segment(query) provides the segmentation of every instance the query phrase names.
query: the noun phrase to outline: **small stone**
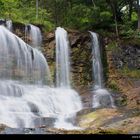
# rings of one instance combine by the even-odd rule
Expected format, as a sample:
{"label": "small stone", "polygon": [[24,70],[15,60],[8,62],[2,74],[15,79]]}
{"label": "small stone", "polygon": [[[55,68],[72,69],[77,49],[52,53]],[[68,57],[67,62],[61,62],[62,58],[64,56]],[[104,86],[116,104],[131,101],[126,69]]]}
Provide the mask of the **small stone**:
{"label": "small stone", "polygon": [[136,101],[137,105],[140,105],[140,99],[139,99],[137,100]]}

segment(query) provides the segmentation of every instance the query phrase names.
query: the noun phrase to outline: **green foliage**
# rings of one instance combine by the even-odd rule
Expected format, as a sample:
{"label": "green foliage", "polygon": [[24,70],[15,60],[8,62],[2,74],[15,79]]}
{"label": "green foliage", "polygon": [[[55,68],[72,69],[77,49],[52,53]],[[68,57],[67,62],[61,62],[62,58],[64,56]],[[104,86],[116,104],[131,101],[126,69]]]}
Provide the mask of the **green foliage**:
{"label": "green foliage", "polygon": [[86,5],[80,4],[78,5],[73,6],[73,7],[72,9],[68,11],[67,16],[65,19],[66,22],[64,24],[67,26],[78,28],[84,28],[89,26],[90,23],[91,25],[91,15],[94,11],[91,10],[93,9],[88,8]]}
{"label": "green foliage", "polygon": [[110,26],[110,23],[112,23],[111,16],[112,18],[112,13],[111,13],[108,11],[104,11],[100,13],[100,21],[102,22],[102,26],[106,27]]}
{"label": "green foliage", "polygon": [[137,13],[136,12],[132,12],[132,20],[131,18],[132,22],[137,21],[138,17]]}
{"label": "green foliage", "polygon": [[123,75],[129,77],[129,78],[140,79],[140,70],[138,69],[130,69],[127,67],[123,67],[120,71]]}
{"label": "green foliage", "polygon": [[126,38],[130,38],[134,37],[135,31],[134,27],[133,26],[133,22],[132,21],[128,21],[128,19],[123,22],[126,24],[121,24],[120,27],[120,34],[121,36]]}
{"label": "green foliage", "polygon": [[[19,6],[18,0],[0,0],[0,5],[1,13],[0,11],[1,17],[6,18],[11,18],[16,17],[18,14],[18,9],[17,11],[18,4]],[[17,12],[17,15],[16,14]]]}
{"label": "green foliage", "polygon": [[[116,25],[117,22],[122,25],[120,29],[118,29],[122,31],[119,33],[123,36],[129,37],[137,27],[134,25],[138,18],[137,14],[136,1],[136,0],[125,1],[121,0],[87,0],[29,0],[31,1],[25,0],[0,0],[0,18],[9,19],[10,19],[17,22],[25,23],[42,24],[49,30],[53,29],[56,26],[61,26],[79,29],[82,30],[92,29],[96,28],[96,30],[99,29],[104,29],[102,30],[113,28],[115,32]],[[122,10],[126,5],[127,9],[122,11]],[[38,12],[38,16],[36,16],[37,10]],[[116,16],[116,24],[115,22],[115,14]],[[37,1],[38,3],[38,9],[37,6]]]}
{"label": "green foliage", "polygon": [[0,0],[0,9],[3,9],[0,12],[0,18],[7,19],[11,19],[15,22],[19,22],[27,24],[29,23],[38,24],[44,24],[47,29],[49,30],[53,28],[54,27],[53,23],[51,23],[50,19],[49,21],[50,13],[45,11],[47,10],[39,7],[38,12],[39,10],[39,16],[40,17],[36,18],[36,4],[34,0],[29,1],[31,2],[26,1],[22,2],[24,1],[14,0]]}
{"label": "green foliage", "polygon": [[112,42],[108,44],[107,49],[107,50],[116,51],[118,50],[118,45],[116,41],[112,41]]}

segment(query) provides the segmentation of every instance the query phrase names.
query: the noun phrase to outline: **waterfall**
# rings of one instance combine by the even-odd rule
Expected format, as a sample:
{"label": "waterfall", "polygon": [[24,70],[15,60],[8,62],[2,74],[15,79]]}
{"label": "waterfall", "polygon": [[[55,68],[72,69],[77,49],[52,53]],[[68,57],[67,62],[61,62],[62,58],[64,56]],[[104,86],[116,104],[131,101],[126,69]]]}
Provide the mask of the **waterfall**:
{"label": "waterfall", "polygon": [[25,26],[25,34],[26,38],[29,38],[30,40],[30,45],[35,48],[40,49],[42,41],[42,37],[40,29],[38,27],[31,24],[29,24]]}
{"label": "waterfall", "polygon": [[[0,79],[0,90],[1,88],[0,95],[0,124],[4,124],[10,127],[15,128],[22,128],[22,127],[26,128],[39,127],[41,126],[41,122],[40,122],[42,118],[53,118],[55,119],[63,117],[66,119],[68,117],[74,112],[75,112],[79,111],[80,107],[79,103],[77,102],[79,99],[76,92],[72,90],[67,90],[56,88],[52,88],[47,86],[31,85],[26,85],[20,82],[11,80],[5,80],[1,81]],[[65,127],[61,127],[68,128],[67,124]],[[70,125],[72,124],[70,123],[66,123]],[[53,126],[55,124],[52,124],[52,128]]]}
{"label": "waterfall", "polygon": [[[70,115],[70,113],[62,115],[60,115],[55,123],[55,127],[60,128],[74,129],[78,129],[79,128],[74,126],[69,122],[67,121],[70,119],[74,119],[74,118],[76,115],[76,111],[73,110],[76,110],[78,111],[82,109],[82,105],[81,100],[77,92],[71,89],[70,82],[71,84],[70,73],[70,54],[68,36],[66,31],[63,28],[59,27],[58,26],[55,32],[56,44],[56,84],[57,88],[59,88],[63,91],[65,96],[67,96],[68,93],[70,96],[66,98],[65,99],[66,103],[74,106],[72,113]],[[62,103],[59,105],[64,106],[64,104]],[[69,108],[65,108],[68,110],[69,110]]]}
{"label": "waterfall", "polygon": [[[51,125],[53,127],[72,129],[76,128],[72,126],[74,114],[81,109],[81,105],[80,98],[74,90],[70,89],[60,88],[61,87],[56,88],[52,87],[49,83],[50,79],[50,74],[48,65],[46,60],[41,52],[35,48],[33,48],[25,43],[25,42],[11,32],[3,26],[0,26],[0,75],[0,124],[4,124],[10,127],[15,128],[30,128],[39,127],[43,125],[44,119],[48,119],[53,118],[57,122],[53,121]],[[46,121],[47,125],[49,126],[50,121]]]}
{"label": "waterfall", "polygon": [[92,66],[93,72],[93,78],[95,82],[94,84],[94,88],[93,93],[94,93],[93,98],[93,108],[104,107],[115,107],[113,99],[111,95],[108,90],[104,88],[103,81],[103,71],[101,57],[99,41],[98,36],[96,33],[92,32],[90,32],[92,37],[92,56],[93,62]]}
{"label": "waterfall", "polygon": [[45,83],[50,80],[49,77],[49,68],[47,63],[44,57],[41,52],[34,48],[32,48],[28,45],[25,42],[15,35],[7,30],[4,26],[0,26],[0,40],[1,38],[0,47],[0,78],[9,79],[18,79],[22,80],[26,82],[39,83]]}
{"label": "waterfall", "polygon": [[97,34],[92,32],[91,35],[92,33],[93,39],[92,37],[93,41],[92,53],[93,55],[92,54],[93,60],[93,74],[94,72],[93,76],[95,77],[93,77],[95,81],[95,87],[94,85],[95,90],[97,88],[102,88],[103,86],[103,81],[102,83],[103,79],[103,75],[102,74],[103,72],[101,60],[100,51],[99,43],[98,39]]}
{"label": "waterfall", "polygon": [[6,22],[6,26],[8,30],[12,31],[13,30],[12,21],[13,20],[7,20]]}
{"label": "waterfall", "polygon": [[67,33],[63,28],[59,27],[56,30],[55,34],[56,40],[56,83],[57,87],[65,87],[70,88],[70,67],[69,52],[70,54],[69,49],[69,44],[68,40]]}
{"label": "waterfall", "polygon": [[12,31],[13,29],[12,20],[0,19],[0,25],[4,25],[8,30]]}

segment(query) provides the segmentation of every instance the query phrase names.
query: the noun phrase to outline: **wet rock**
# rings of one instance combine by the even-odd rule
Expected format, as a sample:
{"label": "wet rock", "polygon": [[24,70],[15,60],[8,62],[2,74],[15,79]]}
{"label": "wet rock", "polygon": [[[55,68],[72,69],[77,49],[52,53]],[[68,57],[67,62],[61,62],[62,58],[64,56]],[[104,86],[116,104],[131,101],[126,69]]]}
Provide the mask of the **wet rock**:
{"label": "wet rock", "polygon": [[91,108],[85,108],[87,109],[83,109],[78,112],[77,111],[77,116],[79,116],[87,114],[92,112],[96,110],[97,109]]}
{"label": "wet rock", "polygon": [[115,104],[117,107],[122,107],[127,105],[127,96],[119,93],[115,93],[117,94],[114,96],[113,96]]}
{"label": "wet rock", "polygon": [[0,134],[44,134],[46,133],[42,130],[44,129],[39,128],[7,128]]}
{"label": "wet rock", "polygon": [[81,113],[80,116],[78,118],[78,124],[83,128],[87,129],[98,130],[100,128],[104,131],[109,131],[111,130],[117,133],[120,131],[122,134],[125,133],[129,134],[134,133],[140,133],[140,124],[138,123],[140,120],[139,114],[140,112],[138,109],[125,110],[127,109],[123,108],[122,110],[116,109],[109,109],[105,108],[107,109],[99,109],[89,113],[82,115]]}
{"label": "wet rock", "polygon": [[0,19],[0,25],[6,25],[6,20],[4,19]]}
{"label": "wet rock", "polygon": [[5,130],[5,129],[7,126],[3,124],[0,124],[0,134],[1,132],[1,131]]}
{"label": "wet rock", "polygon": [[38,117],[38,118],[34,120],[34,123],[36,127],[43,127],[44,126],[49,127],[53,127],[55,122],[56,118],[53,118],[49,117],[51,118],[47,117],[42,118]]}

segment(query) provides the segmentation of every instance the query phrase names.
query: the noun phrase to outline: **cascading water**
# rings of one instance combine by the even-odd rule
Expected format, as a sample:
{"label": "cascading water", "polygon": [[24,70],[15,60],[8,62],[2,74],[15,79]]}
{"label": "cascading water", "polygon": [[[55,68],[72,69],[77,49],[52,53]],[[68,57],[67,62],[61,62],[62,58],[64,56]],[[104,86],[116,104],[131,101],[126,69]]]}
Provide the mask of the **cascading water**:
{"label": "cascading water", "polygon": [[25,36],[30,38],[30,45],[35,48],[40,49],[42,41],[42,37],[40,29],[38,27],[31,24],[27,24],[29,25],[26,25],[25,30]]}
{"label": "cascading water", "polygon": [[[80,109],[79,103],[75,101],[79,100],[79,98],[75,92],[75,91],[56,88],[51,88],[47,86],[31,85],[26,85],[17,81],[3,80],[4,81],[0,81],[0,89],[1,87],[0,96],[0,123],[9,126],[13,128],[22,128],[22,127],[26,128],[37,127],[41,126],[41,118],[53,118],[55,119],[68,116],[66,115],[71,115],[71,113],[76,112]],[[71,126],[71,123],[65,123],[68,124],[64,127],[62,123],[63,127],[62,128],[69,128],[67,125]],[[72,103],[73,100],[74,104],[70,104]],[[62,127],[60,125],[59,128],[61,128]]]}
{"label": "cascading water", "polygon": [[0,19],[0,25],[2,25],[6,27],[9,31],[12,31],[13,29],[12,20]]}
{"label": "cascading water", "polygon": [[69,52],[69,44],[68,40],[67,33],[63,28],[58,27],[55,33],[56,39],[56,83],[57,87],[65,87],[70,88],[70,67]]}
{"label": "cascading water", "polygon": [[35,49],[32,48],[28,45],[25,42],[15,35],[7,30],[5,27],[1,26],[0,27],[0,40],[1,38],[0,47],[0,78],[7,79],[16,79],[16,80],[20,79],[20,81],[22,80],[26,82],[39,83],[45,83],[51,79],[48,79],[49,75],[49,68],[44,57],[41,52],[34,48]]}
{"label": "cascading water", "polygon": [[98,37],[96,33],[92,32],[90,32],[92,37],[92,47],[93,63],[93,74],[94,78],[93,76],[95,82],[94,87],[93,104],[93,108],[104,107],[115,107],[114,104],[113,98],[112,97],[110,93],[104,88],[103,81],[103,71],[101,59],[100,47]]}
{"label": "cascading water", "polygon": [[[81,104],[80,99],[78,95],[74,90],[70,89],[58,88],[54,88],[50,87],[48,81],[50,81],[49,75],[49,68],[45,58],[44,57],[41,52],[36,49],[31,47],[18,37],[4,27],[4,26],[0,26],[0,74],[0,123],[8,126],[14,128],[25,128],[38,127],[42,125],[42,118],[51,118],[58,119],[54,125],[54,127],[65,128],[73,126],[72,124],[65,121],[70,118],[71,114],[73,114],[81,109]],[[60,125],[60,121],[64,122]]]}
{"label": "cascading water", "polygon": [[[66,98],[66,102],[71,106],[71,105],[75,107],[73,107],[73,112],[71,109],[71,113],[67,113],[67,110],[64,115],[59,115],[59,116],[56,122],[55,123],[55,127],[60,128],[76,129],[79,127],[75,127],[70,123],[67,120],[71,118],[74,118],[76,114],[76,111],[78,111],[82,109],[82,106],[81,101],[79,95],[75,91],[70,88],[70,82],[71,84],[70,77],[70,62],[69,53],[70,55],[69,48],[69,43],[67,33],[63,28],[59,27],[58,26],[55,33],[56,41],[56,86],[61,89],[65,96],[67,96],[68,93],[70,96]],[[60,105],[63,106],[64,106],[62,102]],[[70,110],[70,108],[65,108],[68,110]]]}
{"label": "cascading water", "polygon": [[100,51],[98,38],[96,34],[97,33],[91,33],[93,38],[93,45],[92,50],[93,48],[92,52],[93,56],[93,71],[94,75],[93,73],[95,83],[94,87],[95,89],[98,88],[102,88],[103,86],[103,81],[102,83],[103,79],[103,75],[102,74],[103,72],[101,60]]}

